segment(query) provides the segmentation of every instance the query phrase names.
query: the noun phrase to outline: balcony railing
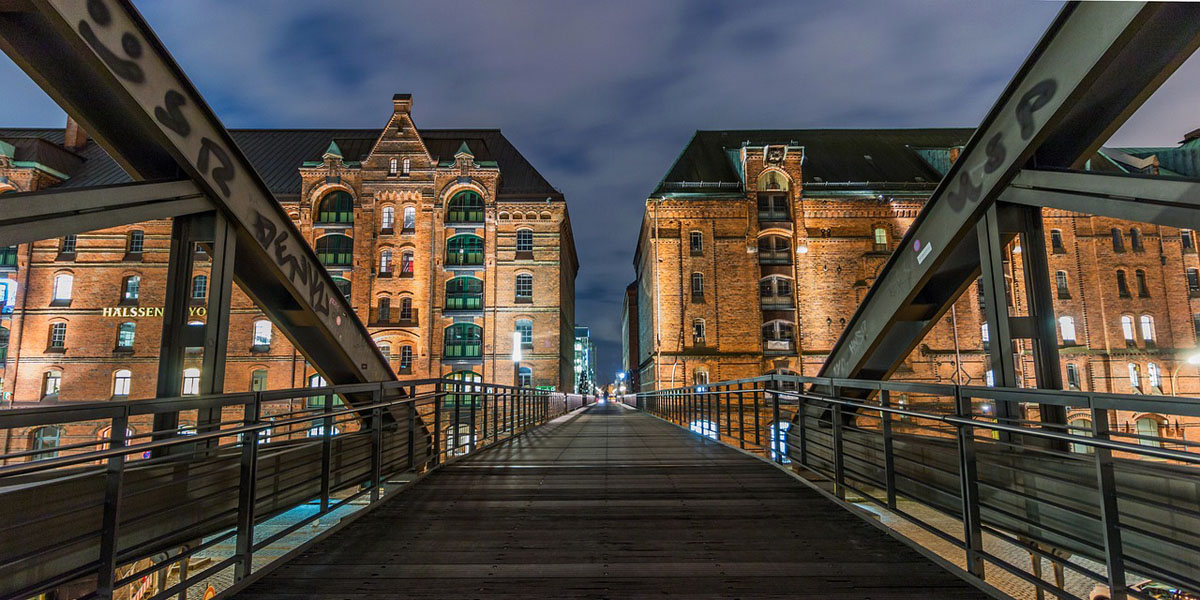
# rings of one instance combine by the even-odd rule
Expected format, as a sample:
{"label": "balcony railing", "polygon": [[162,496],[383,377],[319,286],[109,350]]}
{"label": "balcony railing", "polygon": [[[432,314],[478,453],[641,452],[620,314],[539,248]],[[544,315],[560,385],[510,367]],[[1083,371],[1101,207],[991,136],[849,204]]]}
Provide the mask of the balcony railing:
{"label": "balcony railing", "polygon": [[483,298],[481,293],[449,293],[446,298],[445,307],[445,311],[476,311],[483,309]]}
{"label": "balcony railing", "polygon": [[443,357],[449,359],[478,359],[482,358],[482,342],[451,342],[445,344],[444,348]]}
{"label": "balcony railing", "polygon": [[409,311],[403,311],[396,307],[392,307],[387,309],[371,308],[369,318],[369,325],[374,326],[385,326],[389,325],[404,326],[417,326],[419,323],[419,309],[414,307]]}

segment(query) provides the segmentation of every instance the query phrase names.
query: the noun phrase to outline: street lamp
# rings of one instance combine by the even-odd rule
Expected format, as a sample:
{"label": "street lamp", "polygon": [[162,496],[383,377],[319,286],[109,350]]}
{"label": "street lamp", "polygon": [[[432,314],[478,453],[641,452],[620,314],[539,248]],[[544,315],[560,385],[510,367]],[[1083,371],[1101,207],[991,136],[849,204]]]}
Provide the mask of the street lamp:
{"label": "street lamp", "polygon": [[1200,365],[1200,351],[1187,357],[1183,362],[1176,365],[1172,372],[1171,378],[1172,384],[1172,396],[1178,396],[1177,383],[1177,374],[1184,364],[1196,365]]}
{"label": "street lamp", "polygon": [[520,362],[522,359],[522,335],[520,331],[513,331],[513,341],[511,357],[514,365],[514,387],[520,387]]}

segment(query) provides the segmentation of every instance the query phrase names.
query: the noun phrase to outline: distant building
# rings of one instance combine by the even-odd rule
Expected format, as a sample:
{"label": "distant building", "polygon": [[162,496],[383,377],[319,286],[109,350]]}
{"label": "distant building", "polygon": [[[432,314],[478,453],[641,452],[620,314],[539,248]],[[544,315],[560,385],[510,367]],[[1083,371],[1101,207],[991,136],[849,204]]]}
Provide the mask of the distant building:
{"label": "distant building", "polygon": [[622,355],[621,368],[624,373],[624,382],[626,391],[636,391],[639,358],[638,339],[638,308],[637,281],[627,285],[622,303],[622,321],[621,325],[622,347]]}
{"label": "distant building", "polygon": [[596,390],[595,367],[595,346],[590,337],[590,331],[588,327],[578,326],[574,328],[575,335],[574,356],[575,384],[573,389],[575,393],[591,393]]}

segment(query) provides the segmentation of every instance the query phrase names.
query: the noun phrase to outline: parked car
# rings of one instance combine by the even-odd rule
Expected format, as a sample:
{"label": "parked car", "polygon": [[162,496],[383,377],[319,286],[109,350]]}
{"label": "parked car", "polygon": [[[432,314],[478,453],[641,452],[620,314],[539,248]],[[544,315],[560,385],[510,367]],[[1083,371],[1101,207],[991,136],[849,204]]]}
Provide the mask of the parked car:
{"label": "parked car", "polygon": [[[1200,600],[1200,595],[1178,589],[1165,584],[1145,580],[1130,586],[1130,591],[1139,592],[1156,600]],[[1097,584],[1089,595],[1089,600],[1110,600],[1110,591],[1108,586],[1104,584]]]}

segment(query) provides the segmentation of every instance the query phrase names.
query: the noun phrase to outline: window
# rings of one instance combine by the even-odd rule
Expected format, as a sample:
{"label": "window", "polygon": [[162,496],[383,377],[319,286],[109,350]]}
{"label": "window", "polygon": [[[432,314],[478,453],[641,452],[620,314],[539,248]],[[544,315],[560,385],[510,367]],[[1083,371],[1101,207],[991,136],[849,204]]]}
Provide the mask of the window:
{"label": "window", "polygon": [[394,228],[394,223],[395,217],[394,212],[394,207],[390,206],[387,206],[382,209],[381,218],[381,232],[386,233],[391,233]]}
{"label": "window", "polygon": [[782,236],[765,236],[758,239],[758,251],[760,264],[791,264],[792,260],[790,249],[790,243],[788,239]]}
{"label": "window", "polygon": [[1158,419],[1154,417],[1147,416],[1140,418],[1136,421],[1137,431],[1139,438],[1138,444],[1154,447],[1161,447],[1160,434],[1160,423]]}
{"label": "window", "polygon": [[270,345],[272,336],[272,325],[269,320],[261,319],[255,321],[253,325],[253,338],[252,345],[256,347],[266,347]]}
{"label": "window", "polygon": [[53,286],[53,303],[68,303],[72,300],[73,279],[73,275],[65,273],[61,273],[55,276]]}
{"label": "window", "polygon": [[1193,329],[1194,335],[1198,343],[1200,343],[1200,313],[1193,313]]}
{"label": "window", "polygon": [[1063,242],[1063,238],[1061,230],[1054,229],[1050,231],[1051,245],[1051,249],[1053,253],[1065,253],[1065,248]]}
{"label": "window", "polygon": [[121,304],[136,304],[139,297],[140,277],[135,275],[124,278],[123,282]]}
{"label": "window", "polygon": [[389,175],[394,175],[398,174],[398,158],[391,158],[389,162]]}
{"label": "window", "polygon": [[390,298],[386,297],[379,297],[377,303],[377,308],[376,321],[379,322],[386,323],[390,321],[391,317],[390,302]]}
{"label": "window", "polygon": [[469,323],[456,323],[446,328],[444,335],[444,356],[448,358],[482,358],[482,330],[480,326]]}
{"label": "window", "polygon": [[759,222],[770,222],[787,221],[789,218],[789,212],[788,199],[786,194],[765,194],[760,191],[757,201],[758,215]]}
{"label": "window", "polygon": [[1140,386],[1140,371],[1138,365],[1129,362],[1127,366],[1130,385],[1134,390],[1138,390]]}
{"label": "window", "polygon": [[198,395],[200,392],[200,370],[196,368],[189,368],[183,370],[183,378],[181,395]]}
{"label": "window", "polygon": [[706,338],[705,323],[705,319],[693,319],[693,340],[696,345],[704,345]]}
{"label": "window", "polygon": [[61,323],[53,323],[50,327],[49,343],[48,348],[57,350],[61,350],[65,348],[65,339],[67,328],[66,323],[59,322]]}
{"label": "window", "polygon": [[762,334],[765,353],[790,353],[794,348],[794,324],[790,322],[781,320],[776,320],[764,324],[762,328]]}
{"label": "window", "polygon": [[988,387],[995,387],[994,370],[988,369],[985,373],[985,385]]}
{"label": "window", "polygon": [[526,229],[521,229],[516,232],[516,250],[519,252],[532,252],[533,248],[533,234],[532,230]]}
{"label": "window", "polygon": [[703,234],[698,231],[693,231],[689,233],[690,251],[692,255],[701,255],[703,252]]}
{"label": "window", "polygon": [[1145,270],[1135,270],[1135,279],[1138,290],[1138,296],[1141,298],[1146,298],[1150,297],[1148,289]]}
{"label": "window", "polygon": [[463,191],[454,195],[448,203],[446,223],[480,223],[484,221],[484,206],[482,198],[478,193],[471,191]]}
{"label": "window", "polygon": [[700,367],[693,370],[693,385],[697,385],[701,386],[709,384],[709,375],[707,369]]}
{"label": "window", "polygon": [[1067,380],[1068,390],[1081,390],[1080,377],[1078,367],[1075,363],[1068,363],[1066,367]]}
{"label": "window", "polygon": [[478,310],[482,308],[483,302],[483,282],[477,278],[469,277],[456,277],[446,282],[446,311],[465,310]]}
{"label": "window", "polygon": [[888,246],[888,235],[886,229],[882,227],[876,227],[874,230],[874,245],[876,251],[886,251]]}
{"label": "window", "polygon": [[112,396],[127,396],[130,394],[131,380],[131,371],[123,369],[115,372],[113,378],[113,387]]}
{"label": "window", "polygon": [[413,347],[409,345],[403,345],[400,349],[400,362],[399,367],[401,373],[411,373],[413,357]]}
{"label": "window", "polygon": [[691,276],[691,293],[693,302],[698,301],[702,301],[704,294],[704,275],[701,273],[693,273]]}
{"label": "window", "polygon": [[77,237],[76,234],[68,234],[61,239],[59,250],[60,254],[67,254],[65,255],[75,254],[76,250]]}
{"label": "window", "polygon": [[9,343],[10,332],[7,327],[0,326],[0,365],[6,360]]}
{"label": "window", "polygon": [[1141,333],[1143,341],[1151,345],[1155,340],[1155,330],[1153,317],[1149,315],[1142,315],[1140,318]]}
{"label": "window", "polygon": [[317,216],[314,222],[320,224],[352,224],[354,220],[354,200],[348,192],[340,190],[335,190],[325,195],[318,203]]}
{"label": "window", "polygon": [[788,456],[787,439],[791,423],[786,421],[779,421],[777,427],[774,422],[768,424],[771,444],[771,460],[785,464],[792,462]]}
{"label": "window", "polygon": [[116,344],[117,350],[132,350],[135,338],[136,326],[135,322],[124,322],[119,324]]}
{"label": "window", "polygon": [[43,374],[42,398],[49,398],[57,397],[60,392],[62,375],[60,370],[49,370]]}
{"label": "window", "polygon": [[697,420],[691,422],[689,426],[689,430],[711,439],[718,439],[718,432],[716,426],[712,421],[706,420]]}
{"label": "window", "polygon": [[1134,324],[1132,316],[1127,315],[1123,315],[1120,320],[1124,338],[1127,343],[1131,344],[1135,341]]}
{"label": "window", "polygon": [[482,376],[471,371],[457,371],[448,375],[447,378],[453,381],[462,382],[453,386],[454,391],[459,392],[447,394],[445,400],[445,405],[464,404],[476,404],[479,400],[478,392],[483,388],[478,384],[482,382]]}
{"label": "window", "polygon": [[986,352],[989,348],[990,344],[990,336],[988,324],[985,322],[981,324],[981,340],[983,348]]}
{"label": "window", "polygon": [[392,269],[392,252],[389,250],[383,250],[380,254],[379,271],[380,275],[391,275]]}
{"label": "window", "polygon": [[407,158],[403,160],[402,174],[406,176],[410,174],[411,170],[411,160]]}
{"label": "window", "polygon": [[1186,274],[1189,296],[1194,297],[1200,296],[1200,270],[1193,268],[1187,268]]}
{"label": "window", "polygon": [[1117,270],[1116,273],[1118,292],[1119,296],[1122,297],[1127,298],[1131,296],[1127,281],[1126,275],[1124,270]]}
{"label": "window", "polygon": [[1066,271],[1060,271],[1062,270],[1056,272],[1055,276],[1057,291],[1058,299],[1069,299],[1070,295]]}
{"label": "window", "polygon": [[1162,385],[1161,380],[1161,373],[1157,364],[1151,361],[1147,366],[1147,372],[1149,383],[1152,388],[1160,389]]}
{"label": "window", "polygon": [[386,360],[390,361],[391,353],[391,346],[388,342],[380,340],[374,340],[380,352]]}
{"label": "window", "polygon": [[519,367],[519,376],[518,385],[521,387],[533,387],[533,380],[532,369],[529,367]]}
{"label": "window", "polygon": [[30,460],[43,460],[56,457],[58,455],[57,448],[59,447],[62,433],[62,429],[56,426],[49,426],[36,429],[31,436],[31,445],[33,450],[45,450],[33,456]]}
{"label": "window", "polygon": [[193,300],[202,300],[206,297],[207,289],[207,284],[208,278],[204,275],[198,275],[193,278],[191,296]]}
{"label": "window", "polygon": [[402,322],[411,322],[415,320],[415,315],[413,305],[413,301],[411,297],[403,297],[400,299],[399,318]]}
{"label": "window", "polygon": [[533,286],[532,284],[533,278],[531,274],[517,274],[515,282],[515,297],[517,302],[531,302]]}
{"label": "window", "polygon": [[[325,405],[325,394],[318,394],[308,397],[305,405],[309,408],[323,408]],[[311,389],[326,387],[326,380],[319,374],[313,374],[308,377],[308,388]],[[310,429],[310,436],[314,435]],[[319,433],[315,435],[321,435]]]}
{"label": "window", "polygon": [[762,307],[766,309],[789,309],[794,307],[792,279],[781,276],[770,276],[760,280],[760,295]]}
{"label": "window", "polygon": [[1119,253],[1124,252],[1124,243],[1123,234],[1121,230],[1117,228],[1112,228],[1111,231],[1113,251]]}
{"label": "window", "polygon": [[251,391],[266,391],[268,383],[268,371],[261,369],[251,372],[251,385],[250,387]]}
{"label": "window", "polygon": [[336,234],[320,237],[316,242],[316,251],[319,260],[327,267],[348,267],[352,265],[353,255],[353,239],[345,235]]}
{"label": "window", "polygon": [[127,253],[132,254],[139,254],[143,252],[144,244],[144,232],[140,230],[134,230],[129,232],[127,240]]}
{"label": "window", "polygon": [[483,264],[483,240],[477,235],[458,235],[450,238],[447,242],[446,264],[450,266],[477,266]]}
{"label": "window", "polygon": [[1134,251],[1140,251],[1144,250],[1142,242],[1142,236],[1140,230],[1136,228],[1132,228],[1130,231],[1131,249]]}
{"label": "window", "polygon": [[531,320],[526,319],[522,319],[517,321],[516,320],[515,329],[521,336],[521,345],[523,349],[532,349],[533,345],[533,325]]}
{"label": "window", "polygon": [[[1081,418],[1079,419],[1074,419],[1069,422],[1070,432],[1073,435],[1087,437],[1093,437],[1092,421],[1089,419]],[[1086,444],[1078,443],[1072,443],[1071,448],[1072,452],[1082,454],[1090,454],[1094,453],[1094,447]]]}
{"label": "window", "polygon": [[1182,249],[1186,252],[1195,252],[1195,246],[1194,231],[1185,229],[1181,231],[1181,241]]}
{"label": "window", "polygon": [[9,246],[0,246],[0,267],[16,267],[17,263],[17,257],[18,245],[11,245]]}
{"label": "window", "polygon": [[410,206],[406,206],[403,211],[403,229],[410,232],[415,229],[415,218],[416,212],[415,207]]}
{"label": "window", "polygon": [[1058,318],[1062,337],[1064,345],[1073,345],[1076,341],[1076,334],[1074,321],[1072,317],[1066,316]]}

